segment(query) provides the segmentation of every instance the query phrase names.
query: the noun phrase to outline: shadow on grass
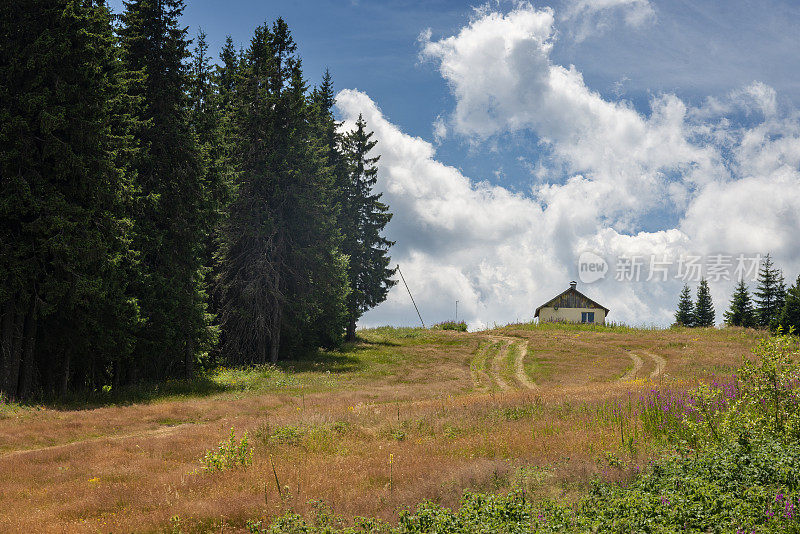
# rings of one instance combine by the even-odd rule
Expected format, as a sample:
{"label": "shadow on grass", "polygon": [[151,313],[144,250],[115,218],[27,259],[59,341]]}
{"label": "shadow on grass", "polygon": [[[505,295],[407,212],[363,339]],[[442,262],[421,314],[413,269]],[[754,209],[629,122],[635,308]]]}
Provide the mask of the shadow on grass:
{"label": "shadow on grass", "polygon": [[171,379],[161,382],[150,382],[124,386],[115,391],[92,390],[74,391],[62,396],[54,397],[43,397],[37,400],[35,404],[44,405],[52,409],[68,411],[91,409],[109,406],[128,405],[155,402],[172,397],[204,397],[236,389],[213,380],[210,375],[205,374],[191,379]]}
{"label": "shadow on grass", "polygon": [[357,371],[364,367],[364,363],[354,355],[368,349],[358,344],[348,343],[336,350],[320,350],[312,351],[290,360],[279,360],[276,366],[287,373],[300,373],[317,372],[338,374]]}
{"label": "shadow on grass", "polygon": [[[384,345],[360,339],[355,343],[347,343],[337,350],[313,350],[290,360],[281,360],[275,364],[255,365],[232,367],[219,367],[208,370],[191,379],[170,379],[159,382],[149,382],[124,386],[116,390],[92,390],[74,391],[62,396],[41,396],[19,406],[44,406],[58,410],[81,410],[112,406],[155,402],[173,397],[204,397],[229,392],[262,390],[267,391],[278,381],[284,384],[289,380],[307,373],[321,373],[338,374],[360,371],[366,364],[358,357],[359,353],[370,349],[372,345]],[[236,378],[226,379],[222,374],[236,374]]]}

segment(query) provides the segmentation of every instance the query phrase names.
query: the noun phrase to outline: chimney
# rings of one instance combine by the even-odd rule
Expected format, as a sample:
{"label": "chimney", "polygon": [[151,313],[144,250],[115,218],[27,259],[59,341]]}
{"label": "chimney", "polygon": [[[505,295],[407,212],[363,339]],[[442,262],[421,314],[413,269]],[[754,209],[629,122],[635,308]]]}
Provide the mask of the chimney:
{"label": "chimney", "polygon": [[569,283],[571,289],[575,289],[577,285],[577,282],[575,281],[571,281],[570,284]]}

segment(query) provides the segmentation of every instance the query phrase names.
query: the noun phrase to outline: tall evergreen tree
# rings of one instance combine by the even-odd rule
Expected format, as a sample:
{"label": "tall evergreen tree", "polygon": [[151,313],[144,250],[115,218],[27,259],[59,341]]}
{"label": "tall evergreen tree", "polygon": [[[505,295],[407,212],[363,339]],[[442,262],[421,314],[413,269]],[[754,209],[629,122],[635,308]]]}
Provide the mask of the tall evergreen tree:
{"label": "tall evergreen tree", "polygon": [[790,287],[786,294],[785,302],[783,307],[779,316],[779,323],[783,328],[784,332],[788,332],[791,330],[796,334],[800,334],[800,277],[799,275],[794,285]]}
{"label": "tall evergreen tree", "polygon": [[373,192],[377,179],[379,156],[369,157],[370,153],[377,143],[372,137],[373,133],[368,131],[364,119],[360,114],[355,129],[344,137],[344,149],[349,169],[349,183],[343,206],[343,214],[345,237],[343,251],[349,258],[348,277],[351,289],[347,302],[348,319],[346,337],[347,341],[355,341],[356,322],[364,312],[383,301],[389,289],[397,282],[391,279],[395,269],[389,268],[388,250],[393,243],[380,235],[392,217],[386,205],[380,201],[382,195]]}
{"label": "tall evergreen tree", "polygon": [[769,254],[767,254],[759,270],[757,290],[754,292],[758,322],[758,326],[765,327],[769,327],[779,312],[777,306],[779,287],[779,278],[780,274],[778,269],[774,268],[773,263]]}
{"label": "tall evergreen tree", "polygon": [[752,303],[748,289],[743,279],[740,279],[732,297],[729,310],[724,313],[726,324],[730,326],[736,326],[751,327],[756,325],[756,319],[752,307]]}
{"label": "tall evergreen tree", "polygon": [[223,115],[229,108],[234,88],[237,70],[239,65],[239,57],[233,43],[232,36],[228,35],[219,55],[220,63],[216,67],[216,83],[218,90],[218,106]]}
{"label": "tall evergreen tree", "polygon": [[209,318],[206,313],[202,261],[204,240],[210,225],[205,186],[206,175],[201,149],[191,128],[188,97],[190,77],[185,59],[189,56],[186,30],[177,22],[184,7],[183,0],[126,0],[120,33],[124,64],[129,75],[129,92],[139,104],[133,115],[140,125],[135,134],[140,150],[135,166],[139,196],[136,204],[134,244],[140,255],[140,269],[134,289],[144,318],[136,348],[136,357],[130,371],[140,377],[155,378],[192,373],[197,355],[209,338]]}
{"label": "tall evergreen tree", "polygon": [[233,158],[236,174],[236,193],[225,226],[218,288],[224,339],[223,352],[231,363],[274,362],[288,348],[298,350],[318,342],[318,323],[341,323],[347,291],[345,258],[339,251],[340,238],[332,202],[332,179],[314,132],[311,113],[296,46],[284,21],[279,18],[271,27],[259,25],[237,71],[231,109]]}
{"label": "tall evergreen tree", "polygon": [[675,321],[678,326],[683,326],[690,327],[694,326],[694,303],[693,303],[690,289],[688,285],[685,283],[679,298],[678,308],[675,314]]}
{"label": "tall evergreen tree", "polygon": [[[200,144],[204,172],[202,185],[204,202],[202,206],[207,226],[203,244],[202,263],[205,273],[204,290],[209,294],[216,276],[216,259],[219,240],[219,225],[230,200],[231,192],[230,175],[226,145],[224,138],[223,118],[224,114],[219,103],[219,93],[215,82],[216,76],[207,53],[206,34],[201,30],[198,34],[197,41],[191,61],[190,84],[190,111],[191,124]],[[209,298],[209,308],[213,315],[218,312],[215,299]]]}
{"label": "tall evergreen tree", "polygon": [[708,284],[705,279],[701,279],[697,292],[697,299],[695,304],[694,319],[694,326],[703,327],[712,327],[715,323],[715,312]]}
{"label": "tall evergreen tree", "polygon": [[781,313],[785,305],[787,296],[787,292],[784,275],[782,270],[777,270],[777,278],[775,294],[775,315],[770,323],[770,327],[773,328],[777,327]]}
{"label": "tall evergreen tree", "polygon": [[[132,328],[136,320],[135,302],[125,297],[125,277],[120,267],[130,261],[124,210],[129,187],[124,169],[125,121],[112,116],[121,99],[119,71],[108,8],[101,2],[56,0],[36,3],[3,2],[0,6],[0,128],[0,243],[0,393],[12,398],[27,398],[37,389],[47,392],[106,383],[112,359],[124,357],[130,348]],[[118,135],[111,131],[110,125],[117,126]]]}

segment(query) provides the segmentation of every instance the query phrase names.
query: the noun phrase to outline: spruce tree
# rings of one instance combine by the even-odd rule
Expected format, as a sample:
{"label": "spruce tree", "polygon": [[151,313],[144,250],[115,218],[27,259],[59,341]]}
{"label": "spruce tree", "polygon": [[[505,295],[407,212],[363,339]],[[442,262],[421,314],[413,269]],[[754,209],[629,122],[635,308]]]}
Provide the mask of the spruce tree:
{"label": "spruce tree", "polygon": [[780,314],[778,322],[786,334],[790,331],[796,334],[800,334],[800,277],[799,275],[794,285],[790,287],[786,294],[785,302]]}
{"label": "spruce tree", "polygon": [[773,267],[773,263],[769,254],[767,254],[759,270],[757,290],[754,292],[758,324],[758,326],[765,327],[769,327],[778,314],[777,304],[779,288],[779,271]]}
{"label": "spruce tree", "polygon": [[678,306],[675,316],[676,325],[690,327],[694,326],[694,305],[692,299],[690,288],[686,283],[684,286],[680,295]]}
{"label": "spruce tree", "polygon": [[731,300],[730,309],[724,313],[726,324],[730,326],[737,326],[750,327],[755,326],[755,316],[752,307],[752,303],[748,289],[743,279],[740,279]]}
{"label": "spruce tree", "polygon": [[258,26],[237,70],[230,113],[234,168],[236,173],[236,193],[224,226],[221,269],[218,284],[223,332],[223,352],[230,363],[256,363],[277,360],[280,354],[299,351],[318,342],[318,324],[342,324],[345,298],[347,294],[346,259],[339,250],[340,239],[333,202],[333,181],[324,159],[323,150],[314,134],[313,122],[296,46],[284,21],[280,18],[271,26]]}
{"label": "spruce tree", "polygon": [[708,283],[705,279],[701,279],[697,292],[697,298],[694,310],[694,326],[703,327],[712,327],[715,323],[715,313]]}
{"label": "spruce tree", "polygon": [[368,131],[363,117],[359,115],[355,129],[344,137],[343,143],[349,169],[349,181],[342,209],[345,235],[343,250],[349,257],[348,277],[351,289],[347,302],[348,318],[346,340],[355,341],[356,322],[364,312],[385,300],[388,290],[397,282],[391,279],[395,269],[389,268],[388,250],[394,243],[381,236],[383,230],[392,217],[387,205],[380,201],[382,194],[372,192],[377,180],[379,156],[369,157],[370,153],[377,143],[372,137],[373,133]]}
{"label": "spruce tree", "polygon": [[190,75],[185,59],[189,56],[186,30],[177,22],[184,7],[183,0],[126,0],[120,33],[123,61],[128,74],[129,94],[138,104],[133,114],[139,125],[135,132],[139,153],[135,163],[138,196],[134,221],[134,244],[139,254],[140,268],[134,289],[144,320],[138,336],[135,359],[131,371],[140,378],[162,378],[168,376],[192,374],[197,355],[210,340],[209,319],[206,313],[202,262],[205,239],[211,223],[208,209],[204,160],[190,121],[189,89]]}
{"label": "spruce tree", "polygon": [[[207,53],[206,34],[201,30],[198,34],[195,48],[191,60],[190,85],[190,113],[191,125],[200,145],[204,171],[202,187],[204,219],[207,225],[203,246],[202,261],[205,276],[204,291],[210,296],[213,290],[213,281],[217,275],[216,262],[219,240],[219,226],[229,203],[231,194],[231,182],[228,158],[224,136],[223,120],[224,114],[219,103],[220,96],[215,82],[216,76]],[[218,311],[216,299],[209,298],[209,310],[214,316]]]}
{"label": "spruce tree", "polygon": [[785,283],[784,275],[782,270],[777,270],[777,280],[775,294],[775,314],[770,323],[770,328],[776,328],[778,324],[781,313],[785,305],[787,296],[787,291]]}
{"label": "spruce tree", "polygon": [[132,328],[136,320],[135,302],[126,297],[124,266],[131,261],[125,209],[129,187],[123,161],[130,149],[125,138],[126,120],[113,116],[121,100],[121,84],[110,15],[106,6],[99,3],[64,0],[26,4],[3,2],[0,9],[0,131],[0,243],[0,393],[11,398],[26,398],[38,390],[45,393],[62,392],[71,387],[95,387],[109,382],[113,362],[129,353]]}
{"label": "spruce tree", "polygon": [[216,83],[218,90],[218,107],[221,113],[226,113],[229,108],[234,88],[237,70],[239,65],[239,57],[233,43],[232,36],[228,35],[219,55],[220,63],[216,67]]}

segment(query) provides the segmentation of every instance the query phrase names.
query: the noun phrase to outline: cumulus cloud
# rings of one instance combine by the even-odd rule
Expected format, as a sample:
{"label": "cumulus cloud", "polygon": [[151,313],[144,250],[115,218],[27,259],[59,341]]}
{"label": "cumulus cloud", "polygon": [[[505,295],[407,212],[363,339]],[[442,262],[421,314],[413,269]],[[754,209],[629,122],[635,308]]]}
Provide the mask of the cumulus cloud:
{"label": "cumulus cloud", "polygon": [[437,41],[423,35],[421,56],[437,63],[442,75],[451,87],[457,103],[449,121],[457,133],[482,140],[499,133],[533,130],[556,157],[567,163],[570,171],[584,175],[582,180],[572,180],[564,188],[552,187],[547,192],[550,202],[560,189],[568,196],[587,195],[595,199],[592,207],[595,215],[630,228],[636,216],[668,198],[668,185],[663,178],[664,173],[685,172],[690,169],[694,181],[715,172],[718,165],[714,153],[687,141],[686,105],[672,94],[653,98],[651,115],[645,118],[625,102],[609,102],[586,86],[582,76],[573,66],[566,67],[555,64],[550,60],[555,20],[551,9],[538,10],[527,4],[522,4],[508,13],[488,12],[473,20],[456,35]]}
{"label": "cumulus cloud", "polygon": [[[538,140],[537,149],[520,156],[536,172],[537,182],[528,194],[511,193],[507,188],[465,176],[457,169],[437,162],[434,144],[402,132],[365,93],[347,89],[337,96],[337,106],[348,128],[361,112],[376,135],[381,156],[377,186],[396,215],[386,231],[397,244],[393,251],[428,321],[452,318],[455,300],[472,327],[532,318],[534,308],[561,290],[577,273],[576,260],[582,251],[593,250],[608,258],[650,256],[673,260],[688,254],[773,252],[792,274],[800,267],[800,171],[800,124],[795,112],[781,112],[774,89],[757,82],[694,108],[672,94],[653,96],[647,115],[620,101],[610,101],[589,88],[575,67],[555,64],[550,55],[556,34],[554,11],[521,3],[507,13],[484,8],[453,36],[434,41],[429,31],[420,35],[421,57],[434,62],[451,89],[456,104],[451,114],[434,121],[435,141],[455,134],[477,145],[494,143],[504,135],[530,131]],[[680,282],[614,282],[613,266],[608,278],[586,290],[612,309],[612,320],[668,324]],[[386,303],[364,316],[363,324],[412,323],[414,315],[404,288],[394,287]],[[644,232],[645,223],[664,209],[678,213],[673,226]],[[607,2],[576,2],[573,8],[586,13],[639,2]],[[712,283],[720,319],[733,280]]]}

